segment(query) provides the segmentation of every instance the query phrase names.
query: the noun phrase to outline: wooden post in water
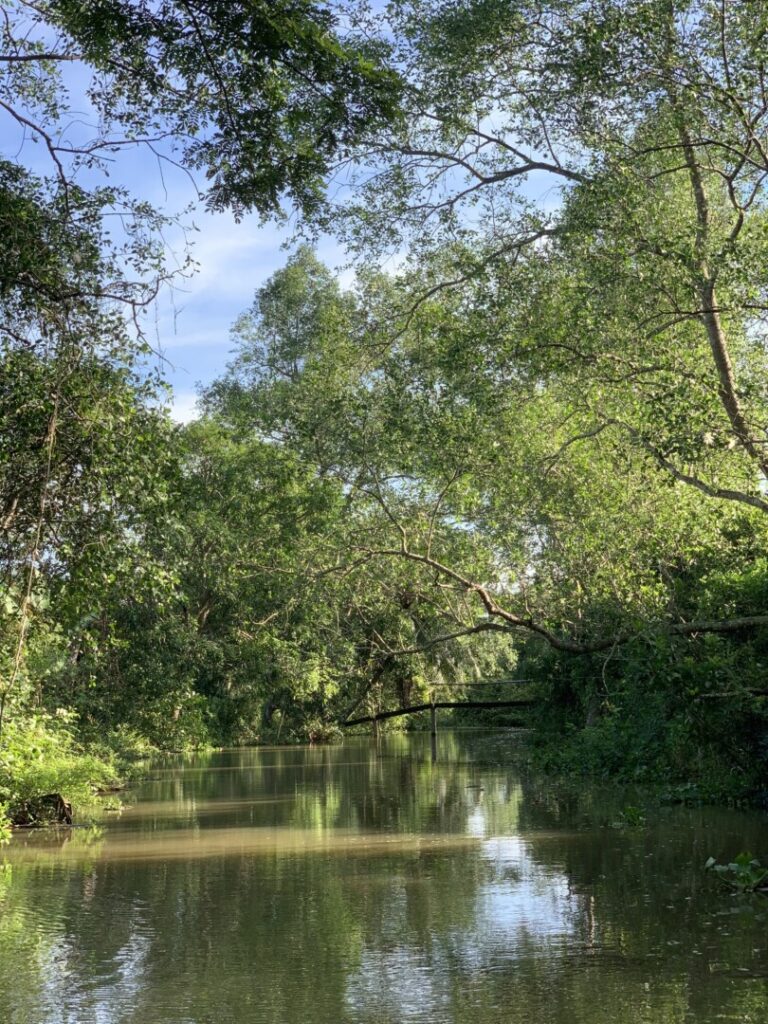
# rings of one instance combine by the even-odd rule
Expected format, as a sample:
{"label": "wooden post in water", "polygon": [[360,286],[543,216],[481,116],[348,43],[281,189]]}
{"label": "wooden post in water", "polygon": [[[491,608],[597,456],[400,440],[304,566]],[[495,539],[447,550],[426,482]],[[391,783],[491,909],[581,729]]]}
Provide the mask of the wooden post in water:
{"label": "wooden post in water", "polygon": [[430,708],[431,724],[430,732],[431,742],[431,759],[433,763],[437,762],[437,712],[434,701],[433,701]]}
{"label": "wooden post in water", "polygon": [[381,738],[381,732],[380,721],[378,717],[380,710],[380,700],[377,698],[374,705],[374,711],[372,723],[372,732],[377,754],[380,754]]}

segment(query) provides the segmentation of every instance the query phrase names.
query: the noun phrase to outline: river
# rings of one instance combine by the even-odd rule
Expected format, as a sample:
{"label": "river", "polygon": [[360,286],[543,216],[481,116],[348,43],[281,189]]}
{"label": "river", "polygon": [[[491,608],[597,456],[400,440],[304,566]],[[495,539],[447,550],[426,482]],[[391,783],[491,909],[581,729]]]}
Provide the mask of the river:
{"label": "river", "polygon": [[723,861],[748,848],[768,862],[768,817],[764,813],[708,808],[663,807],[621,790],[583,785],[566,787],[516,771],[509,753],[516,739],[508,733],[442,733],[439,760],[433,765],[424,735],[349,739],[341,746],[231,750],[164,761],[129,795],[123,810],[104,813],[93,827],[16,836],[0,855],[0,1020],[4,1024],[415,1024],[713,1024],[725,1021],[764,1024],[768,1019],[768,898],[735,896],[702,869],[710,853]]}

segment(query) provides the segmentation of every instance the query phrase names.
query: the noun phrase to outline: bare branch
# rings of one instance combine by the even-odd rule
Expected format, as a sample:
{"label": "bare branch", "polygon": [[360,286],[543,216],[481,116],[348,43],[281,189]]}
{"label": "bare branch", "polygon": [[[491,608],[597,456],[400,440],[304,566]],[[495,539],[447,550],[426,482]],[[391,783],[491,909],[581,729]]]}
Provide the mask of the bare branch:
{"label": "bare branch", "polygon": [[74,54],[44,53],[30,53],[28,54],[0,55],[0,63],[18,63],[47,61],[70,62],[76,62],[82,59],[80,55]]}
{"label": "bare branch", "polygon": [[521,616],[501,606],[487,587],[473,581],[458,571],[429,556],[402,549],[369,550],[369,554],[384,557],[400,557],[425,566],[458,583],[466,592],[477,595],[489,619],[411,647],[394,650],[384,646],[383,650],[391,656],[417,654],[452,640],[488,631],[505,632],[525,631],[541,638],[556,650],[576,654],[592,654],[615,648],[652,630],[674,636],[692,636],[708,633],[725,633],[768,626],[768,615],[745,616],[728,619],[708,619],[674,623],[649,623],[645,629],[626,629],[606,638],[583,642],[570,636],[557,634],[529,616]]}

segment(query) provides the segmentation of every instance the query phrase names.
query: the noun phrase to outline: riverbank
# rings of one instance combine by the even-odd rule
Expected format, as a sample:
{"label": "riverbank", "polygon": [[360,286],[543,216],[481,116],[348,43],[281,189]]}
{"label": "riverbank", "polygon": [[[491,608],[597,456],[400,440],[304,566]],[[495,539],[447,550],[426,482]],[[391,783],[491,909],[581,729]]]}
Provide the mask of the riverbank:
{"label": "riverbank", "polygon": [[[99,738],[78,734],[73,716],[61,711],[54,715],[41,713],[6,722],[0,748],[0,841],[8,838],[12,829],[70,823],[109,802],[119,804],[119,790],[145,776],[149,760],[180,751],[163,750],[129,728],[116,729]],[[504,762],[551,779],[553,786],[579,787],[585,785],[638,786],[649,807],[676,804],[753,807],[766,807],[766,791],[752,784],[734,765],[728,773],[716,766],[704,773],[701,764],[687,766],[699,774],[670,771],[670,766],[647,759],[638,772],[637,759],[626,756],[612,767],[606,753],[620,749],[615,736],[605,737],[605,723],[589,729],[567,731],[556,739],[547,732],[504,728],[501,724],[467,730],[459,715],[459,721],[446,720],[439,730],[485,731],[505,739],[489,755],[489,763]],[[313,745],[335,744],[345,739],[339,728],[314,728],[303,740],[289,732],[281,742],[273,735],[265,736],[262,742],[244,746],[294,748],[304,742]],[[220,749],[215,745],[203,744],[186,748],[200,752]],[[381,723],[381,732],[404,732],[388,723]],[[427,723],[415,722],[409,732],[422,732]],[[360,740],[360,728],[349,732],[348,739]]]}
{"label": "riverbank", "polygon": [[98,805],[104,797],[108,798],[128,783],[139,778],[148,759],[161,753],[140,735],[128,729],[115,730],[98,739],[83,740],[76,734],[72,717],[62,712],[56,715],[41,713],[5,721],[0,748],[0,841],[7,839],[14,827],[33,827],[51,824],[70,824],[74,816]]}

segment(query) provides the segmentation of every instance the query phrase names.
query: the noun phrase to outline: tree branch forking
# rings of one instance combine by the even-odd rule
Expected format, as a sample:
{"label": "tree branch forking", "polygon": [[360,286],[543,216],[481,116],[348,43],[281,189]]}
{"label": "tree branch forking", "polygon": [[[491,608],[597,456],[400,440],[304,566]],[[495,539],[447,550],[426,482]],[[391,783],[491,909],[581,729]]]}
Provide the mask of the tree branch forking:
{"label": "tree branch forking", "polygon": [[396,656],[422,653],[444,643],[485,632],[513,633],[523,631],[537,636],[555,650],[565,653],[580,655],[600,653],[624,644],[651,631],[673,636],[692,636],[709,633],[730,633],[768,627],[768,615],[741,616],[728,619],[704,619],[687,622],[660,623],[641,629],[626,629],[608,637],[585,641],[557,633],[528,616],[521,616],[501,606],[493,596],[487,585],[482,585],[469,579],[465,575],[429,556],[403,549],[384,549],[369,549],[370,556],[403,558],[427,567],[456,582],[469,594],[475,594],[485,609],[488,619],[430,639],[423,643],[396,650],[383,648],[388,655]]}

